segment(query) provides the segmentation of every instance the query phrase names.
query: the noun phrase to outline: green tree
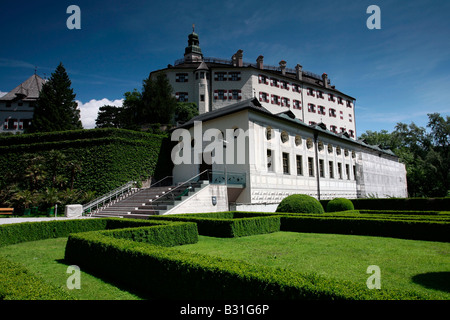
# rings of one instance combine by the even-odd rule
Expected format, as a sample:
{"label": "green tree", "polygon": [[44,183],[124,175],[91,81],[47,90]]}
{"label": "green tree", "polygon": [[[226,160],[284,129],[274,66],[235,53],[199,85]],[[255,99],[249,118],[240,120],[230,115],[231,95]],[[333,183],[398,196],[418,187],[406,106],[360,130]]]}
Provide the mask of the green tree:
{"label": "green tree", "polygon": [[77,129],[82,129],[80,117],[80,112],[77,105],[69,77],[62,63],[60,63],[50,78],[43,86],[41,91],[35,108],[31,125],[27,132],[38,132],[61,131]]}
{"label": "green tree", "polygon": [[173,89],[165,73],[158,73],[153,81],[150,76],[143,81],[142,102],[137,114],[138,116],[137,122],[143,124],[156,123],[167,124],[171,123],[173,120],[175,110],[177,102],[174,96],[172,96]]}
{"label": "green tree", "polygon": [[109,105],[105,105],[101,107],[100,106],[96,121],[96,127],[99,128],[120,128],[123,126],[122,123],[122,113],[123,107],[118,107]]}
{"label": "green tree", "polygon": [[175,110],[174,115],[175,113],[174,119],[175,123],[184,123],[188,121],[199,114],[198,109],[196,103],[180,102],[178,102],[175,108]]}

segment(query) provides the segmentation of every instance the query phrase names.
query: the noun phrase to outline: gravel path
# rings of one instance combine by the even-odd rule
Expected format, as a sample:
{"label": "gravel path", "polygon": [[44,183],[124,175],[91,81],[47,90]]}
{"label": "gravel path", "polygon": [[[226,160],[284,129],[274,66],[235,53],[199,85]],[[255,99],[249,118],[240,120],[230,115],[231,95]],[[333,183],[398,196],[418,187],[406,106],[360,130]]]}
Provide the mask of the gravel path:
{"label": "gravel path", "polygon": [[6,218],[0,218],[0,225],[5,224],[19,223],[26,222],[38,222],[55,220],[59,220],[80,219],[88,219],[92,217],[81,216],[83,217],[32,217]]}

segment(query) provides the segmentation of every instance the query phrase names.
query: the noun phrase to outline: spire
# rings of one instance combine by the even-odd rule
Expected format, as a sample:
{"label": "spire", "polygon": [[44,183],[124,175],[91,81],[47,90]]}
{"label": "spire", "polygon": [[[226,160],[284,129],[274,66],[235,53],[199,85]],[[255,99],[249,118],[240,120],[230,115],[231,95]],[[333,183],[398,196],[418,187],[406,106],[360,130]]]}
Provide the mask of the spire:
{"label": "spire", "polygon": [[195,32],[195,24],[193,24],[192,29],[193,27],[193,31],[188,37],[188,45],[185,49],[185,53],[184,56],[185,62],[198,62],[203,60],[203,55],[201,51],[201,49],[199,45],[199,38],[197,34]]}

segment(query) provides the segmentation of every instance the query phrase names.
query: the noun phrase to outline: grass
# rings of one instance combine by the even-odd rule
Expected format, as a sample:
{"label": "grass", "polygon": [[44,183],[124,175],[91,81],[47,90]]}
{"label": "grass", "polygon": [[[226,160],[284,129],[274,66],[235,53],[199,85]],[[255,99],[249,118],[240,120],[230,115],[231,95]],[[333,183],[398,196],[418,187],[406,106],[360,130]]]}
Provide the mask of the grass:
{"label": "grass", "polygon": [[22,264],[29,270],[42,278],[46,281],[67,290],[75,299],[84,300],[138,300],[142,299],[141,297],[104,280],[103,280],[81,270],[81,290],[75,289],[71,290],[67,289],[66,281],[72,275],[67,272],[68,265],[63,262],[64,254],[67,238],[58,238],[54,239],[50,239],[23,243],[0,247],[0,254],[10,260]]}
{"label": "grass", "polygon": [[450,299],[450,243],[408,240],[378,237],[343,235],[282,232],[269,234],[230,239],[200,236],[197,244],[181,246],[177,249],[195,253],[199,253],[247,261],[252,263],[289,269],[300,272],[309,272],[340,279],[350,280],[365,286],[370,274],[365,273],[370,265],[376,265],[380,267],[382,288],[394,288],[402,290],[415,290],[429,294],[434,299]]}
{"label": "grass", "polygon": [[[369,276],[366,272],[368,265],[376,265],[381,268],[381,288],[411,289],[429,294],[434,299],[450,299],[450,243],[363,236],[283,232],[274,233],[237,238],[219,238],[200,236],[197,244],[178,246],[178,250],[212,255],[276,267],[291,269],[300,272],[309,272],[340,279],[350,280],[365,286]],[[67,238],[57,238],[0,247],[0,254],[8,259],[22,264],[28,269],[48,282],[66,289],[75,299],[90,300],[137,300],[146,298],[81,270],[81,290],[67,290],[66,282],[70,274],[66,273],[68,265],[63,261]]]}

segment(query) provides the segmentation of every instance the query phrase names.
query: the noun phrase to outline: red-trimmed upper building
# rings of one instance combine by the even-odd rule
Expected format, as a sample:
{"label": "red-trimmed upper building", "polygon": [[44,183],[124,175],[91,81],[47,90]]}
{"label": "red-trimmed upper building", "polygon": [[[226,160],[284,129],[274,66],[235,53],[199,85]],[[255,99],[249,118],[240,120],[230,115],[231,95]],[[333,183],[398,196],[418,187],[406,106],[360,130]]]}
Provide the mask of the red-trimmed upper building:
{"label": "red-trimmed upper building", "polygon": [[355,111],[355,98],[343,93],[331,84],[327,74],[320,76],[304,70],[298,63],[294,69],[286,68],[286,61],[280,61],[279,66],[270,66],[264,65],[263,56],[259,56],[254,63],[243,62],[243,50],[238,50],[230,60],[204,57],[199,44],[199,36],[193,31],[188,37],[188,45],[185,49],[184,57],[166,68],[150,73],[153,78],[157,72],[165,72],[174,90],[174,94],[178,101],[195,102],[198,106],[200,115],[235,103],[244,100],[256,97],[265,108],[275,114],[288,112],[308,125],[318,125],[325,126],[327,130],[337,134],[347,133],[351,138],[356,139]]}

